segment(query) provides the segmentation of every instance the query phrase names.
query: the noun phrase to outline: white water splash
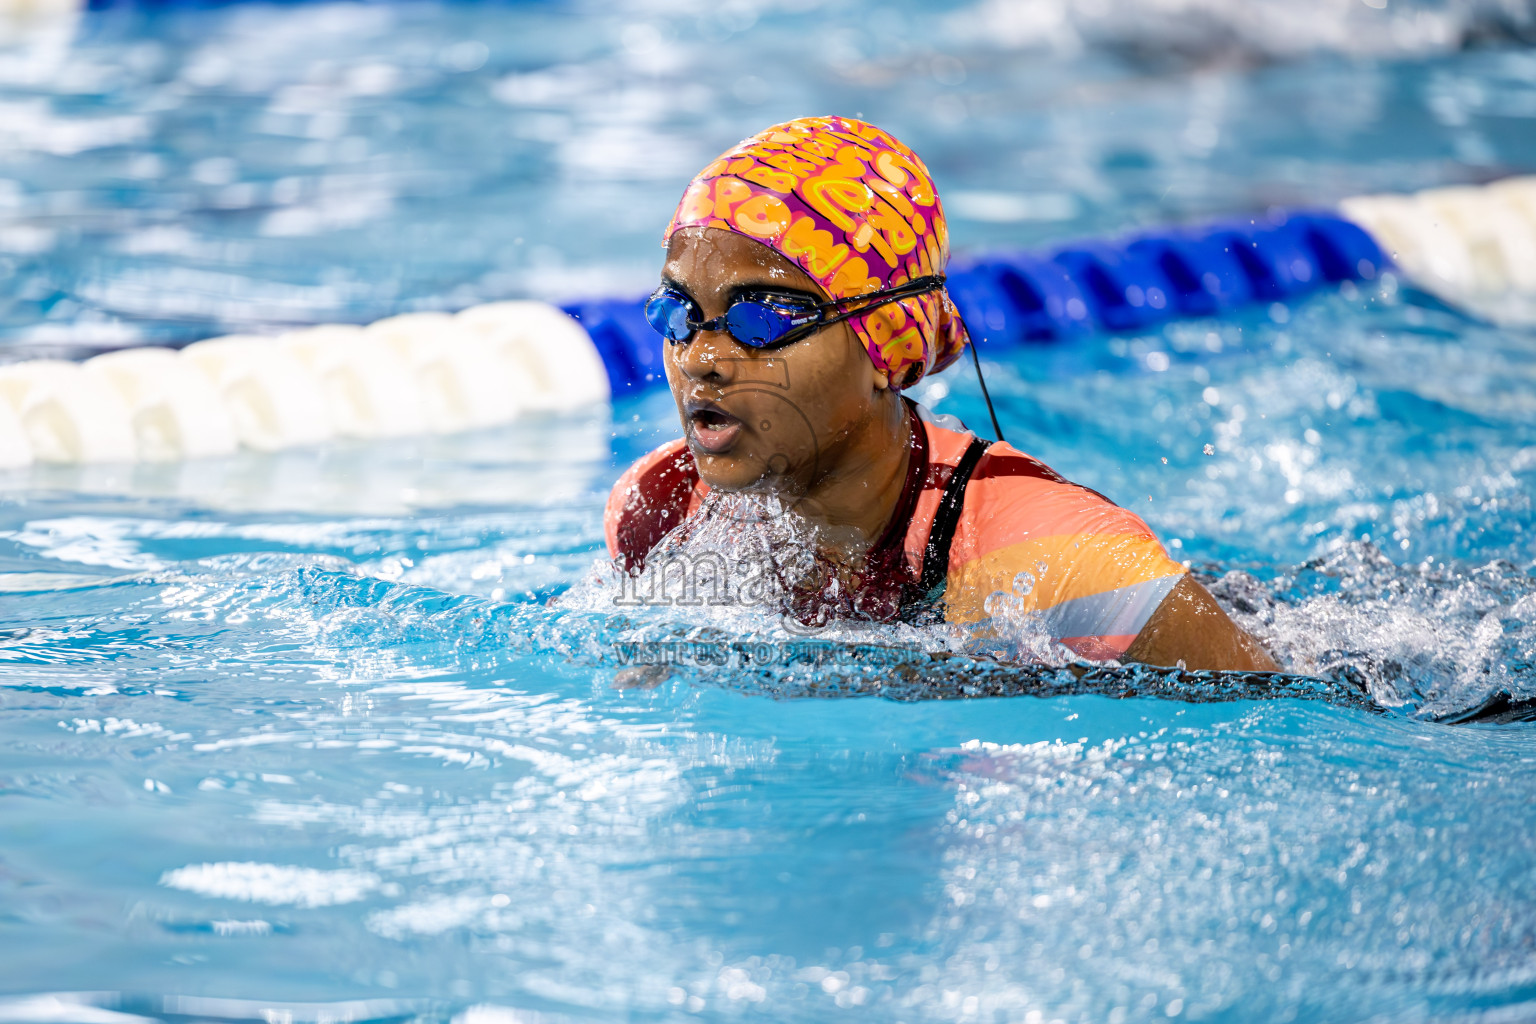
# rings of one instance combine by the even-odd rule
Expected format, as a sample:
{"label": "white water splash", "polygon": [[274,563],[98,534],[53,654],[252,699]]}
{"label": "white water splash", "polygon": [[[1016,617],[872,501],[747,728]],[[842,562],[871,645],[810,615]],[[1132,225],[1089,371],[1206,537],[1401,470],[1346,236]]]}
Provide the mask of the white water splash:
{"label": "white water splash", "polygon": [[1308,563],[1264,583],[1245,572],[1228,572],[1209,586],[1234,619],[1265,642],[1289,671],[1322,678],[1349,679],[1366,687],[1375,701],[1387,707],[1411,706],[1433,717],[1478,705],[1501,690],[1517,701],[1536,695],[1536,579],[1512,564],[1498,561],[1475,567],[1439,565],[1398,566],[1369,543],[1356,542],[1332,557]]}
{"label": "white water splash", "polygon": [[372,873],[346,870],[324,870],[250,862],[222,862],[190,865],[167,872],[161,877],[161,885],[209,897],[279,905],[288,904],[309,908],[356,902],[362,899],[380,885],[380,879]]}

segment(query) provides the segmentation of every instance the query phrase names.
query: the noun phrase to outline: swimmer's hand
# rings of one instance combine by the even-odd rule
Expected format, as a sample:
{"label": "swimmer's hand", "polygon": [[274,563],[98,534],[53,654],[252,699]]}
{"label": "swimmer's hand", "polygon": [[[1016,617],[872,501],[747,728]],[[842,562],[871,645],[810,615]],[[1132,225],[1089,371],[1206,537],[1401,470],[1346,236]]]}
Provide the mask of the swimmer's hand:
{"label": "swimmer's hand", "polygon": [[1122,660],[1160,666],[1178,666],[1192,670],[1277,672],[1281,667],[1256,639],[1233,623],[1206,589],[1187,574],[1163,600],[1131,645]]}

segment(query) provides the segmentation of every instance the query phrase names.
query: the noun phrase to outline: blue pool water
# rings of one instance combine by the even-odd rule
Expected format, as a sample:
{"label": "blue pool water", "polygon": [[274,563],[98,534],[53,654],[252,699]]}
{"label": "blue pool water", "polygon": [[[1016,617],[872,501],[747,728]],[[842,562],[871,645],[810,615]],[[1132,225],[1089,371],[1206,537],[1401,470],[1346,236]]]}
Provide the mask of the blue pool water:
{"label": "blue pool water", "polygon": [[[474,435],[167,466],[38,468],[4,477],[0,530],[0,1021],[141,1024],[145,1021],[791,1021],[1524,1020],[1536,1018],[1536,744],[1529,723],[1444,724],[1495,696],[1536,698],[1536,332],[1473,322],[1389,278],[1222,320],[997,355],[987,369],[1011,441],[1138,512],[1324,700],[1186,702],[1174,683],[1136,700],[1094,694],[919,700],[927,683],[949,696],[986,674],[962,661],[689,664],[665,674],[625,671],[624,644],[783,641],[761,623],[614,608],[599,565],[602,499],[624,465],[677,430],[665,393],[626,398],[612,409]],[[860,112],[910,140],[934,167],[960,248],[1021,244],[1536,169],[1536,57],[1519,43],[1534,14],[1519,3],[1243,3],[1140,4],[299,6],[98,15],[69,31],[37,32],[0,54],[0,330],[11,354],[62,353],[521,296],[564,298],[643,289],[657,264],[656,235],[688,174],[751,129],[808,109]],[[977,424],[985,418],[973,380],[954,371],[922,384],[918,398]],[[1019,672],[1001,684],[1039,694],[1055,677]]]}

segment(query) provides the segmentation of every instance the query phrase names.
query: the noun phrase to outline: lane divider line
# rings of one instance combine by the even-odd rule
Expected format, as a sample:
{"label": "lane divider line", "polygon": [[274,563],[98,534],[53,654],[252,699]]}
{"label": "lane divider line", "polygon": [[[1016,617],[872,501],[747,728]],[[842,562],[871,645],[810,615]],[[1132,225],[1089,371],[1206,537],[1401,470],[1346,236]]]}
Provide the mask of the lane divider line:
{"label": "lane divider line", "polygon": [[[660,341],[643,317],[643,297],[581,301],[562,308],[531,301],[496,302],[450,313],[404,313],[366,326],[324,325],[275,336],[232,336],[199,341],[181,350],[141,348],[103,354],[81,364],[43,359],[0,367],[0,468],[49,463],[169,461],[227,455],[241,447],[267,452],[322,443],[333,438],[392,438],[483,429],[534,414],[576,411],[657,386],[664,380]],[[1339,211],[1274,211],[1264,217],[1137,232],[1126,237],[956,259],[950,268],[950,291],[978,340],[992,352],[1106,332],[1151,330],[1173,319],[1219,316],[1253,303],[1286,302],[1343,281],[1372,281],[1391,267],[1428,292],[1488,319],[1536,322],[1536,176],[1401,195],[1359,196],[1341,202]]]}

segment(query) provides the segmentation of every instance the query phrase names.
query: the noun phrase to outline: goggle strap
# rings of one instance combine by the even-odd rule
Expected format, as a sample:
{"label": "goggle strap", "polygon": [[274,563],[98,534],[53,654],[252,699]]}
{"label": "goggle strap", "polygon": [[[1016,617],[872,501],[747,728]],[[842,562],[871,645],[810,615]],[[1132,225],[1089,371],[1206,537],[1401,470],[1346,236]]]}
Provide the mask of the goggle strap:
{"label": "goggle strap", "polygon": [[820,326],[830,325],[894,302],[924,294],[944,285],[946,279],[938,274],[915,279],[902,285],[860,296],[849,297],[826,304],[830,306],[850,302],[868,301],[868,304],[854,309],[842,310],[820,321]]}
{"label": "goggle strap", "polygon": [[947,279],[942,275],[928,275],[913,279],[900,285],[860,295],[846,297],[830,301],[824,306],[840,306],[847,303],[854,303],[877,300],[879,304],[919,295],[943,286]]}

